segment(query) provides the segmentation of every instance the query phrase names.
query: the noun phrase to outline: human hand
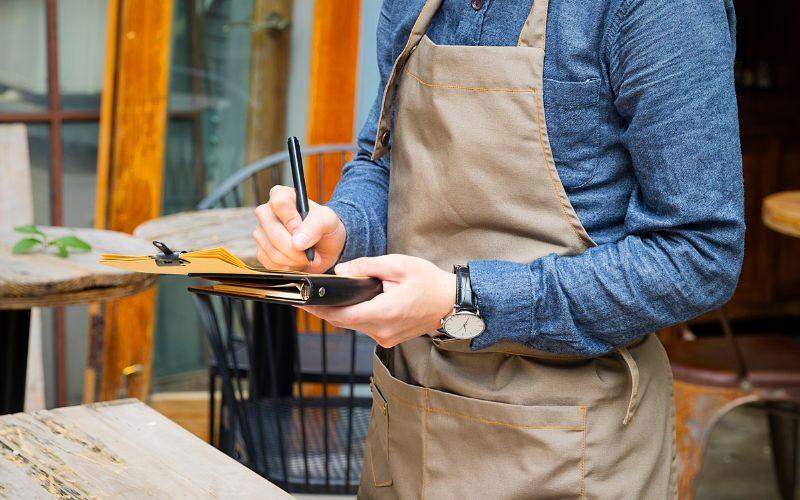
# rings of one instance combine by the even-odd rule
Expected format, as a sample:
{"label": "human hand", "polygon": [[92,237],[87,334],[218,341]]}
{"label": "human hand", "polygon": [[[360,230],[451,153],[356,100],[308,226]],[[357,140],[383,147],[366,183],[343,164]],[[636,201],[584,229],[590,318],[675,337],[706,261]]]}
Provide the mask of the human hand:
{"label": "human hand", "polygon": [[[270,191],[269,202],[256,208],[255,212],[260,224],[253,234],[258,248],[256,258],[266,269],[283,270],[291,270],[318,273],[328,270],[337,261],[343,250],[346,236],[346,229],[336,214],[329,208],[309,200],[309,213],[304,221],[296,208],[295,190],[285,186],[274,186]],[[313,246],[315,251],[314,261],[309,264],[304,251]]]}
{"label": "human hand", "polygon": [[303,309],[327,321],[337,327],[356,330],[366,333],[383,347],[391,347],[440,327],[440,320],[453,309],[456,292],[456,274],[446,272],[424,259],[402,255],[387,255],[378,257],[356,259],[336,266],[335,270],[337,275],[366,276],[375,277],[383,280],[383,293],[368,301],[356,305],[340,307],[318,306],[304,306]]}

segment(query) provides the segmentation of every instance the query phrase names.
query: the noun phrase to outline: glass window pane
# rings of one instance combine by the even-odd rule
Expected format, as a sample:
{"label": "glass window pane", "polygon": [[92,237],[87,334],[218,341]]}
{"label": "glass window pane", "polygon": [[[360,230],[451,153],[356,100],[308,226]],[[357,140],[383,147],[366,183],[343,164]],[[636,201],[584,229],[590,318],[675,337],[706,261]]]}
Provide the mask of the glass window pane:
{"label": "glass window pane", "polygon": [[165,166],[165,179],[183,174],[187,168],[196,170],[195,175],[184,179],[193,184],[196,195],[193,205],[205,193],[241,167],[245,161],[252,33],[249,25],[253,11],[253,0],[232,0],[220,2],[204,2],[192,1],[176,2],[173,23],[169,100],[169,110],[172,117],[180,116],[181,120],[170,120],[168,141],[173,142],[173,136],[191,137],[195,159],[189,164],[186,149],[169,146]]}
{"label": "glass window pane", "polygon": [[34,112],[45,111],[47,107],[47,78],[45,4],[44,0],[1,0],[0,5],[0,112]]}
{"label": "glass window pane", "polygon": [[64,123],[62,130],[62,162],[63,184],[63,206],[64,225],[76,227],[92,227],[94,218],[96,181],[96,169],[99,126],[95,121],[84,123]]}
{"label": "glass window pane", "polygon": [[193,132],[195,126],[193,120],[177,119],[171,119],[168,126],[169,132],[166,139],[166,156],[168,160],[165,164],[168,174],[164,176],[163,184],[162,213],[165,215],[193,209],[198,201],[198,192],[196,176],[198,170],[195,164],[197,142]]}
{"label": "glass window pane", "polygon": [[[245,162],[251,34],[249,23],[253,9],[253,0],[231,0],[208,2],[192,0],[175,1],[172,36],[169,100],[169,119],[166,142],[162,213],[166,214],[193,209],[207,191],[239,169]],[[205,385],[204,350],[196,313],[186,290],[187,280],[165,279],[159,282],[158,307],[155,339],[154,386],[163,390],[176,389],[175,380],[182,380],[181,388],[191,387],[191,383]],[[191,373],[200,370],[201,378],[192,378]]]}
{"label": "glass window pane", "polygon": [[50,129],[49,125],[35,124],[27,124],[31,171],[31,176],[34,206],[34,220],[36,224],[47,225],[51,223],[51,187]]}
{"label": "glass window pane", "polygon": [[100,98],[102,88],[106,35],[107,0],[60,0],[57,5],[59,66],[59,88],[61,95],[61,104],[63,109],[82,109],[99,110]]}

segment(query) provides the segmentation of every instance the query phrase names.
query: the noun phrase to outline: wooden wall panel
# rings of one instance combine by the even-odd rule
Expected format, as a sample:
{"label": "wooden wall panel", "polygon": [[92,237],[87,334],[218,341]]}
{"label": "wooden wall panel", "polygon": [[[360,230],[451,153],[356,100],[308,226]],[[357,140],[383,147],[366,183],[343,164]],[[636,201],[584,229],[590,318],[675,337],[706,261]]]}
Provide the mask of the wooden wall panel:
{"label": "wooden wall panel", "polygon": [[[314,3],[314,18],[311,49],[309,104],[306,144],[313,145],[353,142],[355,116],[360,16],[360,0],[339,0],[335,1],[318,1]],[[335,165],[339,162],[339,154],[333,155],[323,171],[324,161],[307,161],[305,168],[309,198],[323,203],[330,197],[341,175],[341,168]],[[298,315],[299,327],[307,331],[320,331],[320,320],[299,310]]]}
{"label": "wooden wall panel", "polygon": [[[306,143],[312,145],[353,142],[358,64],[358,55],[360,16],[360,0],[338,0],[334,1],[318,1],[314,3],[314,28],[312,36],[308,126]],[[332,192],[341,174],[341,168],[326,168],[320,180],[317,165],[307,165],[306,170],[309,196],[316,200],[326,200]]]}
{"label": "wooden wall panel", "polygon": [[[246,162],[252,162],[271,154],[282,151],[286,148],[286,102],[289,68],[290,24],[280,27],[276,26],[283,21],[291,22],[293,0],[255,0],[253,4],[253,23],[257,26],[276,25],[271,29],[263,28],[254,30],[251,39],[251,47]],[[258,200],[247,200],[252,206],[267,199],[268,189],[280,180],[270,171],[259,175],[257,184]],[[248,190],[244,196],[253,196]]]}
{"label": "wooden wall panel", "polygon": [[[173,6],[172,0],[111,0],[109,4],[109,23],[98,163],[97,226],[130,233],[139,224],[160,214],[167,108],[170,37]],[[155,302],[155,289],[105,306],[104,323],[95,313],[90,320],[89,358],[85,399],[109,399],[125,394],[144,399],[149,389],[152,359],[152,343]]]}

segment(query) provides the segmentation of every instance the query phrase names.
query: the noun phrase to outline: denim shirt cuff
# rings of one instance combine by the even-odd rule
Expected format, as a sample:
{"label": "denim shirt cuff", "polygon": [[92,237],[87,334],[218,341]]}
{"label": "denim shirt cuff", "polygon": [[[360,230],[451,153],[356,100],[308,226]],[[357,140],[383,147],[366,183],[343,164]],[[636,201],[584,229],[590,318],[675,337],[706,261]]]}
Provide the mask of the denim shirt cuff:
{"label": "denim shirt cuff", "polygon": [[325,205],[333,210],[342,222],[346,231],[346,238],[344,248],[338,262],[346,262],[367,255],[368,237],[367,217],[361,210],[345,202],[337,201],[330,201]]}
{"label": "denim shirt cuff", "polygon": [[529,264],[504,261],[469,261],[471,285],[477,298],[479,311],[486,324],[486,331],[473,340],[471,347],[476,350],[488,347],[502,340],[523,344],[530,344],[533,334],[534,307],[536,300],[536,291],[532,283],[539,281],[533,277],[535,272],[542,272],[537,263]]}

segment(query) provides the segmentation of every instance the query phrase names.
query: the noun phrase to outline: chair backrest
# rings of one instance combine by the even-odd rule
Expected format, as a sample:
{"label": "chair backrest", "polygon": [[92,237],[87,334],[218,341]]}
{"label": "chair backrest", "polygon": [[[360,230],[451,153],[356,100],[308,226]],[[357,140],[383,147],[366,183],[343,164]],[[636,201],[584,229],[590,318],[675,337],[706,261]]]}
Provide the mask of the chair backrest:
{"label": "chair backrest", "polygon": [[0,124],[0,226],[15,226],[33,223],[34,217],[29,153],[26,126],[22,124]]}
{"label": "chair backrest", "polygon": [[[737,376],[740,381],[746,380],[748,376],[748,368],[740,346],[735,337],[735,335],[728,316],[724,306],[722,306],[716,311],[719,323],[726,341],[730,347],[734,357],[735,369]],[[694,340],[696,337],[688,323],[685,322],[678,325],[681,333],[684,340]]]}
{"label": "chair backrest", "polygon": [[[260,200],[263,196],[265,186],[259,185],[267,174],[271,185],[281,184],[289,159],[288,150],[267,156],[242,168],[223,182],[196,205],[199,210],[214,208],[241,206],[249,198],[253,200]],[[318,182],[318,186],[309,186],[309,191],[323,193],[321,181],[326,178],[324,174],[334,168],[339,168],[352,158],[357,150],[357,146],[350,144],[330,144],[308,147],[303,149],[303,154],[306,177],[313,171]],[[326,200],[315,200],[321,202]]]}

